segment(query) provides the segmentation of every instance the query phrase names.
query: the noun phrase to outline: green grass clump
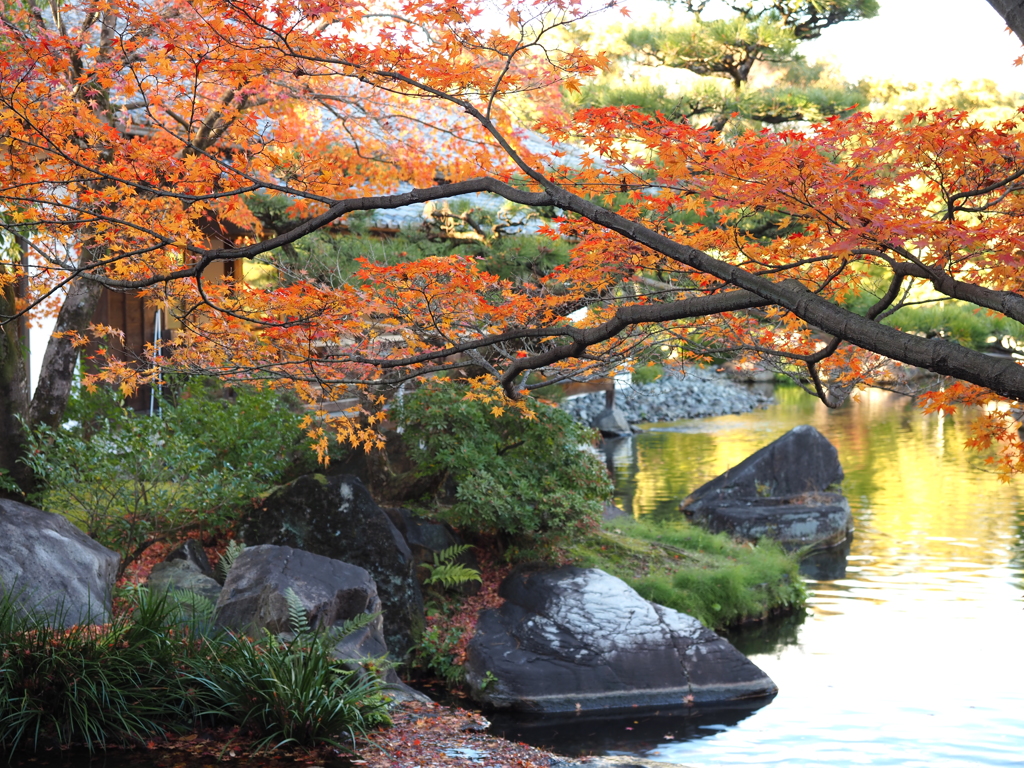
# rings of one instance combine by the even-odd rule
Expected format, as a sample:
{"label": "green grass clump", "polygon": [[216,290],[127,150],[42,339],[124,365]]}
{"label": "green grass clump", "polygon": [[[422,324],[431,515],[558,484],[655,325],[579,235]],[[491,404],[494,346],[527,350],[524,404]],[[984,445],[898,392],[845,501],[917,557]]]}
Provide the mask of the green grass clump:
{"label": "green grass clump", "polygon": [[17,594],[0,595],[0,749],[10,757],[21,752],[81,745],[91,751],[111,745],[133,745],[202,725],[239,724],[262,748],[286,743],[309,748],[321,743],[341,747],[341,740],[388,722],[386,686],[377,676],[344,668],[331,654],[339,632],[301,631],[290,642],[268,635],[255,639],[210,631],[211,604],[189,593],[181,600],[141,588],[126,591],[109,625],[80,624],[64,629],[58,617],[26,613]]}
{"label": "green grass clump", "polygon": [[597,567],[623,579],[647,599],[693,616],[709,627],[721,629],[803,607],[806,596],[796,557],[785,552],[775,542],[763,541],[756,546],[736,543],[724,534],[712,534],[685,521],[660,525],[626,519],[607,523],[604,529],[581,541],[570,550],[570,557],[583,567]]}
{"label": "green grass clump", "polygon": [[199,682],[220,702],[214,713],[260,735],[257,748],[325,744],[345,749],[344,738],[354,747],[354,738],[378,726],[390,725],[385,686],[379,678],[361,669],[353,669],[332,656],[333,648],[342,637],[367,625],[375,617],[368,615],[348,622],[340,628],[312,629],[296,595],[288,590],[293,637],[285,640],[264,629],[261,637],[229,636],[226,641],[215,645],[205,666],[207,674]]}
{"label": "green grass clump", "polygon": [[82,744],[90,749],[110,743],[129,744],[162,734],[166,729],[179,729],[197,719],[210,702],[198,696],[178,669],[191,666],[199,649],[175,604],[141,589],[130,594],[130,608],[118,612],[108,626],[81,624],[62,629],[59,617],[42,617],[23,611],[16,596],[7,593],[0,601],[0,743],[10,755],[22,748]]}

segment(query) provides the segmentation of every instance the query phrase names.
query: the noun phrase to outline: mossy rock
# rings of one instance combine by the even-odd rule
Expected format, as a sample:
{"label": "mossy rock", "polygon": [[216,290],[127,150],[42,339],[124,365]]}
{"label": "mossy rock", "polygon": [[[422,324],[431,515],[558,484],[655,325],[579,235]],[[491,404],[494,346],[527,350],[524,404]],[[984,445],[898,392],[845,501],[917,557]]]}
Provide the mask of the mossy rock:
{"label": "mossy rock", "polygon": [[424,607],[422,593],[414,575],[414,561],[404,538],[358,478],[351,476],[327,477],[316,474],[304,476],[274,490],[242,522],[239,533],[247,545],[272,544],[300,549],[362,567],[373,576],[383,607],[385,637],[392,656],[401,659],[405,656],[422,633],[424,626]]}

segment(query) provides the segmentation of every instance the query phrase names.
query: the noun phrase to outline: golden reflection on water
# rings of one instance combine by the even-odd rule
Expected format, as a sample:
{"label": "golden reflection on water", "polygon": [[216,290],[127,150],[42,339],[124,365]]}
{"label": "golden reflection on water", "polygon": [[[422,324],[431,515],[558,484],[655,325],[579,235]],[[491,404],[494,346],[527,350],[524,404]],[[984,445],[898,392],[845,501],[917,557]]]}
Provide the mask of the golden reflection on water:
{"label": "golden reflection on water", "polygon": [[773,702],[742,722],[706,731],[701,739],[667,741],[637,751],[670,762],[697,766],[740,765],[830,766],[845,765],[970,768],[1019,764],[1024,750],[1024,668],[1018,662],[1024,626],[1021,598],[1024,544],[1024,477],[1005,484],[986,470],[981,458],[965,451],[966,421],[921,415],[909,400],[873,391],[835,412],[795,389],[778,389],[776,406],[754,413],[651,427],[620,446],[614,459],[620,506],[636,515],[675,518],[679,499],[800,423],[816,426],[837,448],[846,476],[843,487],[855,515],[855,534],[845,566],[808,581],[808,616],[780,631],[770,626],[745,651],[776,682],[781,692]]}
{"label": "golden reflection on water", "polygon": [[1024,501],[1024,477],[1006,483],[987,470],[981,457],[965,449],[967,418],[922,415],[909,399],[872,389],[839,410],[831,410],[796,388],[779,388],[776,392],[777,404],[764,411],[663,425],[649,425],[649,430],[633,438],[632,451],[623,445],[614,460],[620,507],[635,515],[675,516],[678,502],[697,487],[745,459],[749,454],[800,424],[812,424],[837,447],[846,478],[842,487],[854,510],[856,530],[850,565],[869,552],[874,571],[897,573],[912,564],[916,572],[1005,565],[1017,554]]}

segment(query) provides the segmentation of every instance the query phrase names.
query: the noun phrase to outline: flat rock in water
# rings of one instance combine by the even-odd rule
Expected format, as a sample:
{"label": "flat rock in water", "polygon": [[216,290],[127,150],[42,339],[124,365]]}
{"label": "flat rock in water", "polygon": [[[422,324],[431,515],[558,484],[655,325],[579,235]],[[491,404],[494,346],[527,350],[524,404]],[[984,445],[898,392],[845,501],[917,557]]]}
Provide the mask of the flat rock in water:
{"label": "flat rock in water", "polygon": [[613,406],[605,409],[595,416],[590,425],[599,431],[602,436],[607,437],[616,437],[627,436],[633,434],[633,430],[630,425],[625,414],[618,408]]}
{"label": "flat rock in water", "polygon": [[483,612],[467,649],[466,678],[473,699],[490,707],[537,712],[601,711],[637,707],[647,708],[732,701],[773,695],[778,689],[767,676],[727,642],[692,617],[647,601],[621,580],[602,571],[568,566],[556,569],[519,567],[503,583],[499,593],[507,600],[500,609]]}
{"label": "flat rock in water", "polygon": [[734,538],[752,541],[768,538],[777,541],[789,550],[804,547],[825,548],[839,545],[848,538],[852,530],[852,513],[848,502],[840,493],[822,493],[793,497],[757,499],[703,510],[698,522],[714,533],[725,532]]}
{"label": "flat rock in water", "polygon": [[805,425],[795,428],[750,456],[739,464],[695,490],[680,505],[680,509],[695,522],[714,532],[727,532],[735,538],[753,541],[768,537],[788,548],[819,548],[836,546],[847,539],[853,527],[852,514],[847,500],[836,491],[844,476],[835,447],[813,426]]}
{"label": "flat rock in water", "polygon": [[0,587],[6,592],[11,592],[24,611],[57,620],[56,623],[65,627],[83,623],[106,624],[110,618],[113,586],[120,556],[90,538],[65,518],[15,501],[0,499]]}

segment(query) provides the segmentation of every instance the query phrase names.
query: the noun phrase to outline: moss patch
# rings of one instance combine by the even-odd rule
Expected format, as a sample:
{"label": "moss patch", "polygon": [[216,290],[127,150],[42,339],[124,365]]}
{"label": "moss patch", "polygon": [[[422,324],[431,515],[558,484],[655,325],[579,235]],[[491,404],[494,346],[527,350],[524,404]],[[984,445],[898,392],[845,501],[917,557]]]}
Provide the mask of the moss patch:
{"label": "moss patch", "polygon": [[623,579],[646,599],[694,616],[710,628],[721,629],[802,608],[807,598],[796,559],[773,542],[765,541],[755,546],[735,543],[724,534],[713,534],[683,521],[658,525],[626,519],[607,522],[603,528],[581,539],[566,552],[570,560],[583,567],[596,567]]}

